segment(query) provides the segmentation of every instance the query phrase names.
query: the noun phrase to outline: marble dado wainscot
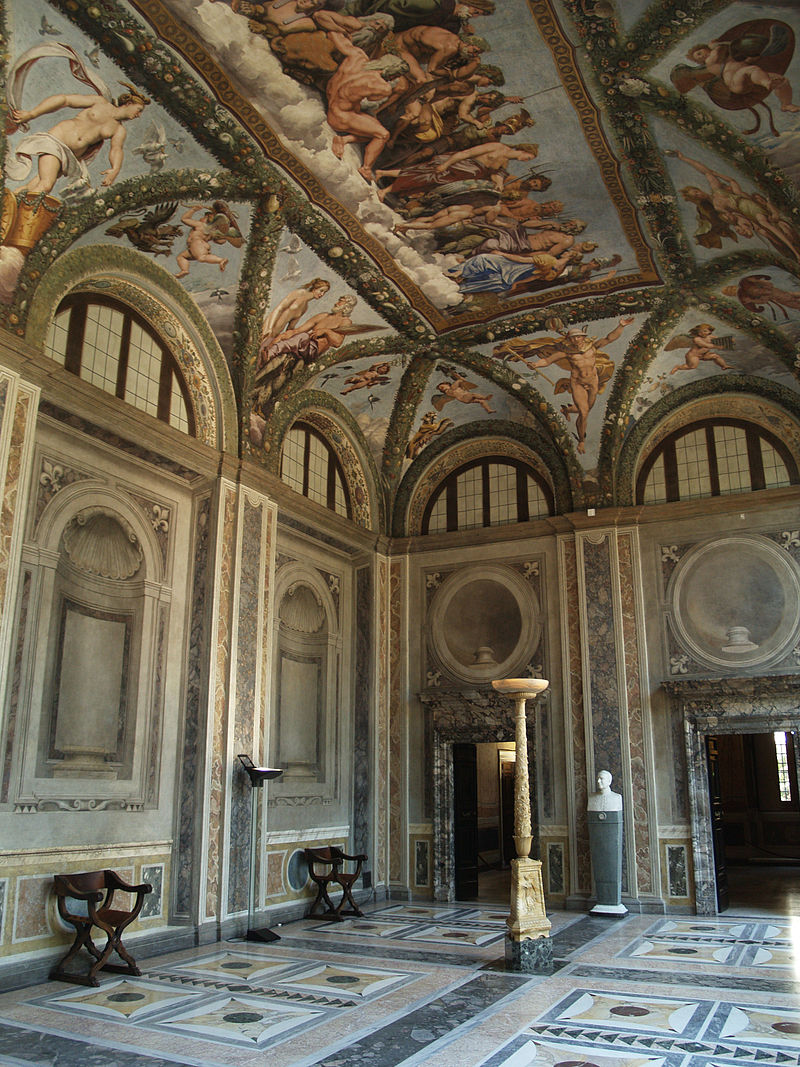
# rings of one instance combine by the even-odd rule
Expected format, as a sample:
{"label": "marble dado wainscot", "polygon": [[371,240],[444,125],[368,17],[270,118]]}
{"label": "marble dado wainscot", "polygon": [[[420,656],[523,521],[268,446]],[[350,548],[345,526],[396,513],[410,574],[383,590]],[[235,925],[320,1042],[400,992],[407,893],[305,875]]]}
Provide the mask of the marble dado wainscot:
{"label": "marble dado wainscot", "polygon": [[[492,743],[514,741],[515,719],[513,707],[508,699],[488,688],[428,689],[421,692],[418,697],[426,709],[426,741],[432,753],[433,777],[433,877],[434,899],[441,901],[454,901],[453,818],[453,770],[452,747],[455,743]],[[535,718],[531,713],[527,722],[528,758],[531,777],[531,816],[533,840],[532,855],[538,857],[540,845],[536,782],[535,737]]]}
{"label": "marble dado wainscot", "polygon": [[[108,867],[113,869],[125,880],[132,883],[147,882],[153,886],[140,915],[125,940],[135,946],[145,940],[151,953],[153,945],[164,939],[170,923],[171,865],[172,843],[169,839],[104,847],[64,846],[0,852],[0,989],[19,984],[19,973],[24,970],[28,975],[28,981],[45,979],[57,951],[63,954],[75,935],[58,916],[52,888],[54,875],[60,873],[71,874]],[[32,957],[31,953],[52,952],[53,956]]]}
{"label": "marble dado wainscot", "polygon": [[664,681],[663,686],[673,699],[683,722],[684,731],[693,851],[695,901],[697,914],[717,914],[717,909],[706,741],[706,737],[723,734],[748,734],[778,731],[793,732],[795,739],[794,751],[800,773],[800,746],[797,741],[800,730],[800,674],[723,678],[686,678]]}

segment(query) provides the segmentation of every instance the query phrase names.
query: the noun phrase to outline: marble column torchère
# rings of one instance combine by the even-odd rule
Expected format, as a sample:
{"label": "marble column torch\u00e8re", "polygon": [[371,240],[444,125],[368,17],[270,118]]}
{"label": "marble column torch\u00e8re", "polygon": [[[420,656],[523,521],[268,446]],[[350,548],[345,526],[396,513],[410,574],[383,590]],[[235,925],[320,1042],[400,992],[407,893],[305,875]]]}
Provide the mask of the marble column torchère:
{"label": "marble column torch\u00e8re", "polygon": [[549,685],[545,679],[526,678],[493,680],[492,685],[495,690],[509,697],[515,703],[516,721],[516,755],[514,793],[514,839],[517,858],[511,861],[511,911],[507,920],[506,959],[511,969],[529,973],[551,973],[553,965],[553,950],[549,934],[551,923],[546,917],[540,860],[529,859],[532,836],[529,774],[527,748],[526,702],[539,696]]}

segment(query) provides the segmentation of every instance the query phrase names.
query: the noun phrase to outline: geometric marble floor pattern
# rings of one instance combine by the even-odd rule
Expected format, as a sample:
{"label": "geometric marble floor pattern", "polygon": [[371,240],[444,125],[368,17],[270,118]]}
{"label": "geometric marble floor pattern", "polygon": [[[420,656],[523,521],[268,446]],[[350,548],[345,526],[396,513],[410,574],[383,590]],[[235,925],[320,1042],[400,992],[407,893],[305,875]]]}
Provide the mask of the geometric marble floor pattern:
{"label": "geometric marble floor pattern", "polygon": [[281,940],[268,944],[232,941],[140,961],[142,978],[107,976],[96,989],[53,982],[0,995],[0,1064],[72,1067],[159,1067],[167,1064],[311,1067],[584,1067],[800,1067],[800,919],[788,917],[716,918],[631,916],[619,921],[563,911],[551,914],[555,969],[551,976],[528,976],[506,970],[504,958],[505,912],[487,904],[389,904],[374,906],[365,917],[335,924],[304,919],[281,927]]}

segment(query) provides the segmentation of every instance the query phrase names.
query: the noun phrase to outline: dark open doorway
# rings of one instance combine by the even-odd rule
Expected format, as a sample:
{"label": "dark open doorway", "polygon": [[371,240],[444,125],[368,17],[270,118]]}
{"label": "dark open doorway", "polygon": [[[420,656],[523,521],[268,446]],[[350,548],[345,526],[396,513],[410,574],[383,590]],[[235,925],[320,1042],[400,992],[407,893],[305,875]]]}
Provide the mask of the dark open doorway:
{"label": "dark open doorway", "polygon": [[795,749],[796,740],[791,732],[775,732],[709,735],[706,739],[715,876],[719,911],[757,908],[792,914],[800,897],[800,800]]}
{"label": "dark open doorway", "polygon": [[484,902],[508,902],[510,889],[510,862],[515,856],[513,837],[513,804],[515,749],[514,742],[503,743],[457,744],[453,745],[453,818],[455,899],[460,900],[480,900]]}

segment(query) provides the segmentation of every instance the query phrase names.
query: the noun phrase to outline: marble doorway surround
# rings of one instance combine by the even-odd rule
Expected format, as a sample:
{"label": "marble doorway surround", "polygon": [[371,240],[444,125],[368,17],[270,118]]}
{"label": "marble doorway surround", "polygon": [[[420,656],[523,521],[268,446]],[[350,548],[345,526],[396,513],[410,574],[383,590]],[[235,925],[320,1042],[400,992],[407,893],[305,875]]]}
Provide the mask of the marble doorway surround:
{"label": "marble doorway surround", "polygon": [[708,771],[706,752],[706,737],[710,735],[768,733],[775,731],[793,732],[795,740],[795,753],[800,771],[798,736],[800,732],[800,708],[798,704],[798,675],[765,675],[733,678],[686,678],[664,681],[663,686],[676,702],[683,721],[685,742],[692,840],[696,910],[698,914],[717,915]]}
{"label": "marble doorway surround", "polygon": [[[450,902],[455,900],[454,846],[453,839],[453,763],[452,750],[455,743],[478,743],[510,742],[514,739],[515,725],[512,705],[488,687],[484,688],[455,689],[447,688],[426,689],[418,695],[427,712],[426,731],[432,746],[433,780],[433,878],[434,900]],[[531,856],[539,857],[538,805],[536,798],[535,723],[532,714],[528,719],[528,757],[531,770],[531,814],[533,841]]]}

